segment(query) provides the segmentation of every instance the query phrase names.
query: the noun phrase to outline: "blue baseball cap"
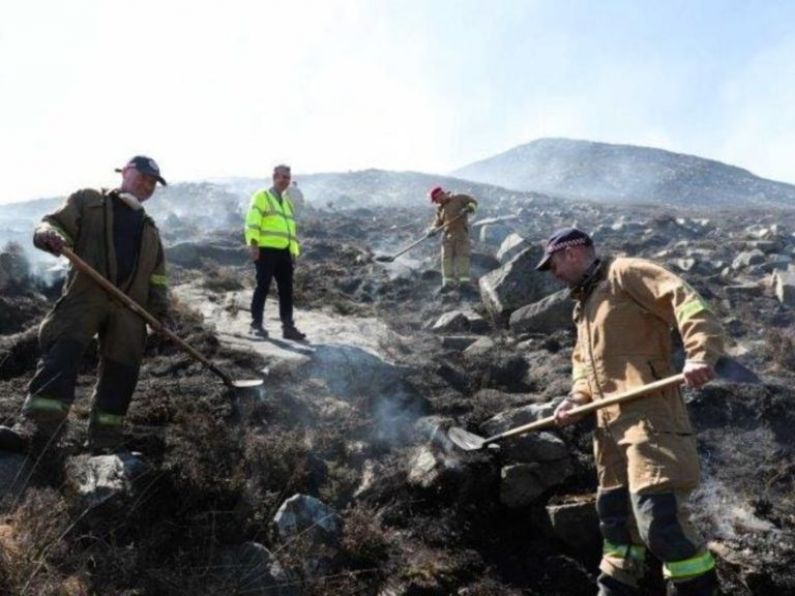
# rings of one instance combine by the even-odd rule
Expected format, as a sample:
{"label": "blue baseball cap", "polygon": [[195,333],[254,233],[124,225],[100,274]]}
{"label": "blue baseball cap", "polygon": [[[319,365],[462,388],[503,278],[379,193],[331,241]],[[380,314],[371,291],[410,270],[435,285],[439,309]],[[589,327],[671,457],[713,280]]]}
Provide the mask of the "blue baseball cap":
{"label": "blue baseball cap", "polygon": [[[153,177],[164,186],[168,185],[162,176],[161,177],[159,166],[152,158],[138,154],[129,160],[125,167],[133,167],[140,172]],[[124,168],[117,168],[115,172],[122,172]]]}
{"label": "blue baseball cap", "polygon": [[539,271],[545,271],[550,269],[550,260],[553,254],[570,246],[592,246],[593,242],[589,235],[576,228],[570,227],[558,230],[550,236],[546,243],[543,257],[536,266],[535,269]]}

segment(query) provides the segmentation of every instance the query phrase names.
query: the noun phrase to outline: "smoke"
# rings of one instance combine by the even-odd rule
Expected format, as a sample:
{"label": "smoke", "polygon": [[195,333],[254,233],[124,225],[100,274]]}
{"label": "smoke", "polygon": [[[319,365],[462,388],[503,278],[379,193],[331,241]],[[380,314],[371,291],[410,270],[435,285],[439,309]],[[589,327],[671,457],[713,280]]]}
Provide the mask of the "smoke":
{"label": "smoke", "polygon": [[400,387],[382,392],[376,397],[372,414],[375,421],[374,438],[378,441],[394,446],[405,444],[412,436],[414,432],[414,423],[425,413],[421,403],[416,397],[405,389]]}
{"label": "smoke", "polygon": [[695,521],[704,520],[708,521],[714,537],[724,540],[737,540],[742,534],[753,533],[768,533],[774,535],[780,532],[771,522],[761,519],[755,514],[753,504],[739,496],[735,489],[714,476],[705,476],[698,490],[692,495],[692,501],[698,513],[693,516]]}
{"label": "smoke", "polygon": [[58,261],[55,257],[34,249],[26,249],[19,242],[13,240],[6,242],[0,254],[0,292],[6,293],[23,292],[34,289],[43,290],[49,290],[61,282],[65,278],[66,263]]}
{"label": "smoke", "polygon": [[367,408],[374,421],[372,432],[372,440],[395,446],[406,443],[413,431],[413,424],[424,412],[424,401],[404,384],[399,368],[385,361],[375,354],[356,346],[335,344],[317,346],[312,353],[311,360],[305,370],[306,377],[325,386],[333,396]]}

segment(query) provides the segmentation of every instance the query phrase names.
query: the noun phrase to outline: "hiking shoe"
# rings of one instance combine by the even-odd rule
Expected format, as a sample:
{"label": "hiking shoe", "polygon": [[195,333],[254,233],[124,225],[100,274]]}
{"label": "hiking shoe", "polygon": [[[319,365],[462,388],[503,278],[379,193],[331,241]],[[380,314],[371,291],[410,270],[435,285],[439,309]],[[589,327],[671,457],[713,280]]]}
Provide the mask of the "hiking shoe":
{"label": "hiking shoe", "polygon": [[306,339],[306,334],[301,332],[294,326],[290,326],[288,327],[284,327],[282,333],[282,338],[286,339],[298,341],[302,341]]}
{"label": "hiking shoe", "polygon": [[261,338],[268,338],[269,336],[268,332],[261,323],[255,324],[257,323],[251,323],[249,330],[250,334],[254,335]]}

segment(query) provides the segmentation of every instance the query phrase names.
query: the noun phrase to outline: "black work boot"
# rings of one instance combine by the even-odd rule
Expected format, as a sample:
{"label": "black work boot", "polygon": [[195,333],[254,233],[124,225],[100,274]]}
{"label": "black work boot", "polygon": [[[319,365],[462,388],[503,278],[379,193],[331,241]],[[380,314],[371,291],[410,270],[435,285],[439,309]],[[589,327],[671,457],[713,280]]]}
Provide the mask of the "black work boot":
{"label": "black work boot", "polygon": [[468,282],[462,282],[459,289],[461,294],[463,298],[470,300],[479,299],[480,297],[479,289],[472,284]]}
{"label": "black work boot", "polygon": [[57,442],[57,436],[63,428],[63,420],[55,421],[50,424],[39,424],[31,418],[23,417],[12,426],[0,426],[0,450],[20,453],[37,452],[41,451],[49,445]]}
{"label": "black work boot", "polygon": [[719,583],[716,571],[713,569],[706,573],[688,580],[675,582],[669,580],[667,587],[667,596],[716,596],[719,592]]}
{"label": "black work boot", "polygon": [[123,433],[120,428],[95,426],[89,429],[88,439],[85,446],[92,455],[104,455],[118,453],[126,451]]}
{"label": "black work boot", "polygon": [[598,596],[640,596],[641,592],[636,588],[620,581],[604,573],[600,573],[597,579],[598,592]]}
{"label": "black work boot", "polygon": [[443,295],[450,294],[454,292],[458,289],[457,283],[450,281],[443,283],[437,292],[439,295]]}
{"label": "black work boot", "polygon": [[28,448],[31,443],[31,436],[17,428],[17,424],[10,426],[0,426],[0,451],[4,451],[20,453],[28,452]]}
{"label": "black work boot", "polygon": [[264,339],[269,337],[268,331],[264,327],[262,323],[256,323],[252,322],[249,329],[250,334],[251,334]]}
{"label": "black work boot", "polygon": [[293,325],[283,326],[282,337],[286,339],[298,341],[304,341],[307,335],[301,332]]}

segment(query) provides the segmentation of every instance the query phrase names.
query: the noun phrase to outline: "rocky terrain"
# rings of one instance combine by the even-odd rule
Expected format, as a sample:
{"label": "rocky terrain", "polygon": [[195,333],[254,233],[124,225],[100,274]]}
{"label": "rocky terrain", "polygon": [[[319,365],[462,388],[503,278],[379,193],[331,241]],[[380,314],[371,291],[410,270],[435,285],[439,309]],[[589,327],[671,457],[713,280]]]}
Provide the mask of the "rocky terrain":
{"label": "rocky terrain", "polygon": [[[390,264],[378,262],[375,256],[394,253],[420,236],[432,217],[430,206],[404,208],[377,185],[385,179],[400,188],[401,175],[372,173],[375,180],[339,210],[315,193],[299,219],[305,247],[296,272],[297,323],[310,337],[306,345],[275,339],[253,341],[246,333],[253,275],[240,244],[241,181],[196,184],[181,191],[202,195],[202,211],[161,196],[150,204],[166,239],[177,333],[235,378],[264,377],[263,391],[233,391],[175,347],[152,334],[125,433],[129,454],[89,458],[83,447],[96,353],[87,353],[67,431],[57,446],[38,459],[1,453],[0,594],[533,594],[556,595],[591,594],[601,547],[592,499],[595,488],[589,421],[560,431],[533,433],[481,452],[463,453],[449,443],[445,430],[453,424],[487,436],[547,415],[568,389],[573,338],[568,297],[554,282],[533,272],[541,240],[554,228],[573,222],[592,233],[602,252],[650,257],[680,273],[710,301],[732,339],[722,379],[686,395],[699,435],[704,481],[694,500],[694,514],[709,537],[726,594],[795,594],[795,265],[795,212],[786,210],[633,208],[472,186],[482,204],[473,227],[476,291],[439,294],[438,244],[432,239]],[[18,414],[37,359],[36,327],[59,293],[57,267],[49,279],[39,276],[19,245],[9,244],[0,256],[0,420],[9,424]],[[651,561],[646,593],[663,594],[658,565]],[[270,330],[279,330],[272,299],[266,307]]]}
{"label": "rocky terrain", "polygon": [[795,186],[758,177],[746,170],[716,161],[654,148],[594,142],[561,138],[543,138],[455,170],[452,175],[465,179],[490,184],[495,184],[520,191],[532,191],[566,197],[636,203],[672,204],[682,207],[729,207],[737,205],[791,207],[795,202]]}

